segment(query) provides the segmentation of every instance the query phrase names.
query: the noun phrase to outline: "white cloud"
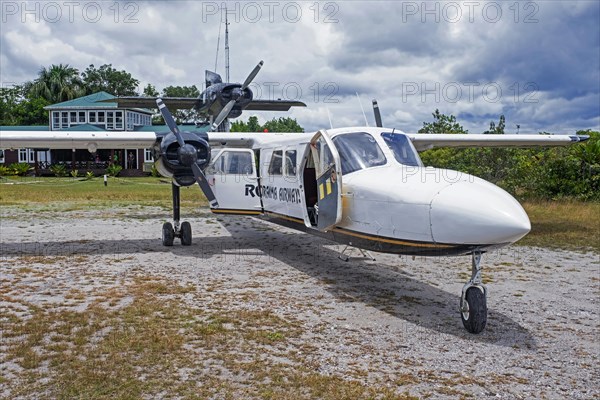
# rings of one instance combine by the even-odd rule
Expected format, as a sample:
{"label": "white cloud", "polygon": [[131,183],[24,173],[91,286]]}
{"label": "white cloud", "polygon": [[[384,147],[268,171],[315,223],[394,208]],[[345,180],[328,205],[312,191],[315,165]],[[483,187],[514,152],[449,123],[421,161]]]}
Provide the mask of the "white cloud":
{"label": "white cloud", "polygon": [[[461,19],[454,21],[447,2],[428,2],[427,7],[439,10],[437,15],[424,13],[423,2],[355,1],[351,2],[278,2],[273,10],[258,1],[260,19],[248,2],[228,2],[230,14],[231,80],[242,82],[260,59],[266,62],[256,81],[264,90],[268,82],[279,83],[273,97],[282,97],[281,89],[287,84],[297,84],[309,108],[289,113],[310,130],[329,126],[326,108],[330,110],[334,124],[362,124],[364,120],[354,93],[359,92],[371,123],[370,99],[378,98],[385,124],[409,131],[418,130],[435,109],[457,115],[460,122],[474,132],[486,129],[489,122],[504,113],[509,124],[519,123],[537,128],[546,125],[554,128],[599,128],[600,78],[599,7],[597,2],[479,2],[470,22],[467,3],[460,1]],[[0,81],[19,82],[35,78],[40,67],[55,63],[67,63],[84,70],[91,62],[97,66],[106,63],[128,71],[144,85],[151,82],[159,89],[169,85],[203,85],[204,69],[213,69],[221,16],[212,8],[222,2],[155,2],[101,2],[102,16],[93,23],[94,14],[83,15],[83,2],[70,22],[65,8],[60,21],[50,23],[42,18],[37,24],[30,14],[24,24],[22,12],[2,16],[0,47]],[[480,87],[495,82],[503,88],[503,97],[497,102],[487,101],[479,92],[472,100],[465,94],[455,103],[442,93],[438,102],[431,93],[422,100],[420,92],[406,97],[407,85],[467,85],[475,81]],[[516,84],[520,87],[533,81],[543,95],[537,106],[512,99],[510,86]],[[221,47],[217,71],[224,76],[224,33],[221,25]],[[502,4],[502,16],[498,22],[489,22],[495,4]],[[301,17],[294,21],[295,3],[302,7]],[[339,103],[323,103],[329,94]],[[491,7],[486,18],[482,11],[488,3]],[[263,119],[283,114],[263,113]],[[335,90],[324,87],[329,83],[335,84]]]}

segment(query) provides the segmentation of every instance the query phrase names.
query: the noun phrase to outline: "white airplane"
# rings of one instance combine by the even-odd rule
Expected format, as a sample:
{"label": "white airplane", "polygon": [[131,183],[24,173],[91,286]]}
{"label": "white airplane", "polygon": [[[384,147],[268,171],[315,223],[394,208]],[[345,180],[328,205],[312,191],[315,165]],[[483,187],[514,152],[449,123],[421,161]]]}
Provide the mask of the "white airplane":
{"label": "white airplane", "polygon": [[[212,213],[261,216],[271,221],[353,247],[385,253],[429,256],[472,255],[472,276],[462,289],[460,304],[462,322],[470,333],[479,333],[484,329],[487,319],[486,289],[482,282],[481,253],[517,242],[531,230],[530,220],[520,204],[508,193],[496,186],[477,177],[454,171],[423,166],[418,152],[436,147],[460,147],[551,146],[566,145],[587,140],[586,136],[550,135],[412,134],[385,127],[357,127],[333,129],[307,133],[251,133],[209,132],[202,134],[180,131],[166,106],[158,99],[157,104],[171,132],[167,135],[150,132],[0,131],[0,148],[88,149],[93,152],[99,149],[153,148],[155,162],[160,174],[173,180],[173,223],[164,223],[162,230],[162,245],[172,246],[177,237],[183,246],[193,243],[190,222],[180,222],[180,187],[198,184],[208,200]],[[375,108],[378,125],[381,119]]]}

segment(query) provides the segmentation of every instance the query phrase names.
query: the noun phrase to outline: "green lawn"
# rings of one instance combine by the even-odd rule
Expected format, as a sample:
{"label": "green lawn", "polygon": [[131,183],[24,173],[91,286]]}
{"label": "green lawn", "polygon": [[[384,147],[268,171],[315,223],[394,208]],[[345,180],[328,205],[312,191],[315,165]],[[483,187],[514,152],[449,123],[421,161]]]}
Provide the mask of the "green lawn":
{"label": "green lawn", "polygon": [[[169,179],[163,178],[110,178],[106,187],[101,177],[88,180],[69,178],[40,178],[28,177],[22,178],[12,177],[10,178],[0,178],[0,205],[20,205],[30,203],[69,203],[71,207],[82,207],[134,205],[156,205],[171,206],[171,184]],[[197,186],[182,188],[182,206],[207,206],[207,201]]]}
{"label": "green lawn", "polygon": [[[142,205],[161,206],[171,208],[171,185],[169,180],[165,178],[109,178],[108,186],[104,186],[102,178],[87,180],[68,178],[24,178],[0,178],[0,205],[51,204],[59,209],[73,209],[95,207]],[[532,222],[532,232],[517,244],[574,250],[592,249],[600,252],[600,203],[572,201],[530,201],[523,204]],[[182,207],[192,207],[207,206],[206,199],[196,186],[182,188]]]}

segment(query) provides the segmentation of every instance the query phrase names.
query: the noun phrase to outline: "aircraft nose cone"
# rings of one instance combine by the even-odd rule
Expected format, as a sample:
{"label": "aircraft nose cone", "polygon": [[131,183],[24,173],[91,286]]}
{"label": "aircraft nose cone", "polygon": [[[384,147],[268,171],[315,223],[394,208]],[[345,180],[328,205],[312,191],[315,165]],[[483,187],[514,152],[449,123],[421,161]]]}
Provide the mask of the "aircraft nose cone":
{"label": "aircraft nose cone", "polygon": [[525,236],[531,229],[529,218],[520,204],[509,194],[493,184],[480,180],[470,182],[458,182],[445,187],[434,196],[430,208],[430,217],[433,240],[440,243],[482,244],[494,244],[513,243]]}

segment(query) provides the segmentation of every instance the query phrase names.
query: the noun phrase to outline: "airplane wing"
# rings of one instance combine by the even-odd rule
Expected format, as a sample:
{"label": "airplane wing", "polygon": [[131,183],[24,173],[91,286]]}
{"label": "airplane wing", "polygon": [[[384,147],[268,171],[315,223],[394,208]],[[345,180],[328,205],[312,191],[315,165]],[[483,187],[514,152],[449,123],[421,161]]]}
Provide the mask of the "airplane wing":
{"label": "airplane wing", "polygon": [[418,133],[414,134],[408,133],[407,135],[411,140],[417,151],[423,151],[434,148],[445,147],[465,148],[468,147],[527,147],[550,146],[558,146],[567,145],[588,140],[590,136],[580,135],[518,134],[422,134]]}
{"label": "airplane wing", "polygon": [[288,111],[291,107],[295,106],[300,107],[306,107],[305,103],[298,101],[272,100],[253,100],[245,108],[245,110],[266,111]]}
{"label": "airplane wing", "polygon": [[14,131],[2,130],[0,133],[0,149],[7,149],[25,148],[48,149],[87,149],[92,152],[98,149],[119,149],[142,148],[150,148],[157,141],[157,134],[154,132],[133,132],[73,131]]}
{"label": "airplane wing", "polygon": [[[156,102],[157,98],[155,97],[147,97],[131,96],[129,97],[118,97],[104,100],[100,102],[113,103],[117,103],[118,107],[137,108],[157,108]],[[191,109],[202,100],[198,98],[176,97],[161,97],[164,104],[171,110],[182,109]]]}

